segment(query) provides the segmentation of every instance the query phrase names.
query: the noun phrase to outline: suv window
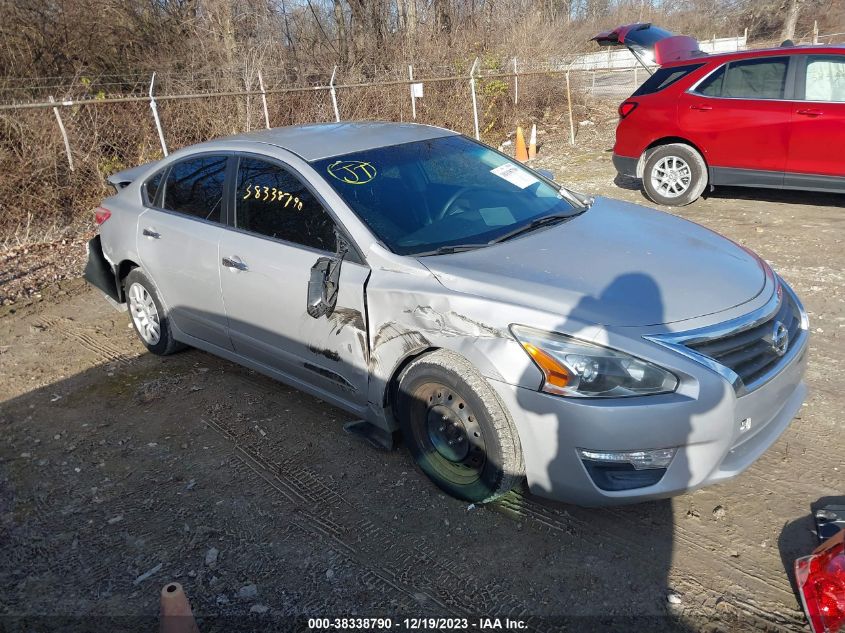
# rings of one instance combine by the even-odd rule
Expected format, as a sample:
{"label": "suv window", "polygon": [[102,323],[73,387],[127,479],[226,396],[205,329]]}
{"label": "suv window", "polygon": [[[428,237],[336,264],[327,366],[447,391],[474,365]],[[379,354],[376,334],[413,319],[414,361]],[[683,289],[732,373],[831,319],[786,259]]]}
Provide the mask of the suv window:
{"label": "suv window", "polygon": [[777,57],[773,58],[755,58],[731,62],[721,67],[698,85],[695,92],[704,96],[755,99],[782,99],[784,95],[788,62],[788,57]]}
{"label": "suv window", "polygon": [[235,200],[235,226],[254,233],[329,252],[336,252],[335,223],[320,202],[298,178],[281,166],[257,159],[242,157],[239,162]]}
{"label": "suv window", "polygon": [[809,56],[807,60],[804,88],[805,99],[815,101],[838,102],[845,102],[845,56]]}
{"label": "suv window", "polygon": [[723,84],[722,96],[727,97],[753,99],[781,99],[784,95],[788,62],[787,56],[777,58],[756,58],[731,62],[728,67]]}
{"label": "suv window", "polygon": [[694,92],[706,96],[716,97],[721,96],[725,73],[726,66],[724,65],[704,79],[697,87]]}
{"label": "suv window", "polygon": [[660,68],[653,73],[631,96],[637,96],[655,93],[660,91],[668,87],[702,66],[702,64],[693,64],[668,68]]}
{"label": "suv window", "polygon": [[227,158],[226,156],[202,156],[185,160],[175,164],[171,167],[166,180],[162,206],[165,209],[220,223]]}

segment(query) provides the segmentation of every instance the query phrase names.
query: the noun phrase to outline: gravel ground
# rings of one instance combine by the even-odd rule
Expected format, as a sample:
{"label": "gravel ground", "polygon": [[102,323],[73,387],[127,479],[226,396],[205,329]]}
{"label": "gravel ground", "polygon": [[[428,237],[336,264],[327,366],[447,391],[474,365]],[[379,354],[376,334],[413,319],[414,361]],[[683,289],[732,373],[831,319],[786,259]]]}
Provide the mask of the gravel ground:
{"label": "gravel ground", "polygon": [[[621,508],[589,509],[542,501],[521,490],[485,507],[472,507],[441,495],[415,468],[404,450],[378,452],[341,431],[350,416],[320,401],[196,349],[162,359],[146,354],[121,314],[77,278],[84,255],[80,242],[4,255],[0,294],[12,303],[0,311],[0,628],[27,630],[154,630],[160,589],[169,580],[182,582],[205,631],[278,628],[307,629],[307,617],[368,616],[416,617],[437,615],[469,618],[470,630],[485,630],[478,617],[519,619],[535,630],[610,630],[803,631],[807,629],[788,574],[793,559],[814,547],[809,505],[823,498],[843,500],[843,377],[845,318],[843,287],[845,197],[725,188],[675,213],[710,227],[759,252],[796,288],[810,312],[813,334],[808,375],[811,396],[784,436],[748,471],[732,481],[669,500]],[[545,129],[537,166],[555,170],[559,180],[580,190],[648,204],[631,181],[615,184],[608,139],[588,125],[579,125],[579,147],[569,148],[564,130]]]}

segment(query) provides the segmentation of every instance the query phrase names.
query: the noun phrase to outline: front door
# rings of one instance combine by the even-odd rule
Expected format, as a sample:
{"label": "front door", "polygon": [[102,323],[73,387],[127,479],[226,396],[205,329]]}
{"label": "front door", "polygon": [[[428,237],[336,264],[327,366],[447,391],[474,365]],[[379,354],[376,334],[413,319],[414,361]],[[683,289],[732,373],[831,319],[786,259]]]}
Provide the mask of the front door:
{"label": "front door", "polygon": [[[804,66],[798,74],[796,100],[791,103],[791,134],[787,166],[788,178],[798,180],[793,186],[801,186],[801,182],[812,187],[814,183],[799,176],[804,175],[816,175],[845,178],[845,154],[840,140],[845,130],[845,55],[808,55]],[[845,190],[845,181],[841,181],[838,188]],[[825,186],[824,178],[815,186]],[[837,188],[835,182],[829,182],[830,188]]]}
{"label": "front door", "polygon": [[679,97],[677,114],[679,126],[691,141],[704,150],[708,166],[715,169],[756,170],[761,185],[781,186],[786,163],[786,156],[789,138],[789,104],[783,100],[785,92],[789,59],[786,55],[735,61],[720,67],[691,91],[683,94]]}
{"label": "front door", "polygon": [[223,214],[224,186],[228,155],[203,154],[174,163],[139,217],[137,243],[142,266],[149,273],[169,311],[169,316],[175,326],[184,333],[223,348],[231,350],[220,284],[218,243],[225,231]]}
{"label": "front door", "polygon": [[336,306],[331,314],[314,318],[307,311],[308,286],[312,268],[320,258],[336,258],[336,224],[321,202],[294,172],[277,162],[241,155],[234,183],[234,218],[220,245],[221,284],[233,345],[237,352],[253,360],[346,401],[361,405],[366,404],[368,347],[365,321],[364,286],[370,270],[350,254],[341,265]]}

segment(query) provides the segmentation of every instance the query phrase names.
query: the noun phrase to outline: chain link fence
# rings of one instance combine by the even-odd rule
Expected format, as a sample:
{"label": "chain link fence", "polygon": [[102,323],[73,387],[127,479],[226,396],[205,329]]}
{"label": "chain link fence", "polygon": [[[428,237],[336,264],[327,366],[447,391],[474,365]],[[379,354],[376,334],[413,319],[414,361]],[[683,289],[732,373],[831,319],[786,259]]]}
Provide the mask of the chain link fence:
{"label": "chain link fence", "polygon": [[[545,60],[482,58],[451,66],[374,67],[299,76],[291,69],[262,69],[248,65],[231,74],[215,70],[187,73],[168,70],[115,75],[1,79],[0,89],[0,247],[53,238],[90,225],[89,211],[108,193],[105,177],[126,168],[161,158],[170,151],[208,139],[264,128],[315,122],[365,120],[411,121],[447,127],[497,146],[516,126],[553,122],[569,128],[570,142],[578,145],[580,122],[589,121],[593,130],[616,126],[615,106],[634,91],[649,74],[633,63],[624,67],[601,67],[584,54]],[[745,37],[720,39],[735,42],[737,47],[745,46]],[[817,41],[836,37],[816,34]]]}

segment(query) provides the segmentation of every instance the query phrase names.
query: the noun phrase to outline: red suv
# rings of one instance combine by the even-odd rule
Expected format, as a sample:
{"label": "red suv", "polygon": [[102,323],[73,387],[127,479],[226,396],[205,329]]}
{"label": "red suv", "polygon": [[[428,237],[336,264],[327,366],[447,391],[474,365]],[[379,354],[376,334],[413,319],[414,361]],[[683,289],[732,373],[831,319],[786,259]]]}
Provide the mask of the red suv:
{"label": "red suv", "polygon": [[641,62],[648,58],[661,66],[631,97],[620,105],[613,160],[618,173],[641,179],[648,198],[662,205],[686,205],[696,200],[708,186],[727,185],[793,189],[845,193],[845,46],[783,46],[779,48],[708,55],[700,51],[694,39],[673,34],[648,24],[633,24],[594,37],[602,45],[625,44]]}

